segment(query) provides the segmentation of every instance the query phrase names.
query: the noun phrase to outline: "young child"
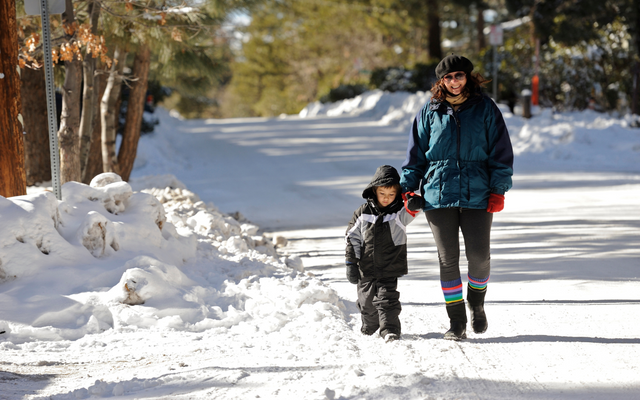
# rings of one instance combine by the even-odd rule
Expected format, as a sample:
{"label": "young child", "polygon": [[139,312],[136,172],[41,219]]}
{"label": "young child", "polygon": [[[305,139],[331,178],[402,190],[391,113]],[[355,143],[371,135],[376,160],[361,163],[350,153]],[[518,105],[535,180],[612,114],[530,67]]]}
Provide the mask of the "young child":
{"label": "young child", "polygon": [[401,193],[400,178],[396,169],[388,164],[378,168],[372,180],[363,192],[362,197],[368,201],[355,211],[346,231],[346,255],[347,279],[352,283],[357,285],[357,306],[361,312],[362,320],[361,332],[366,335],[372,335],[380,328],[380,334],[387,342],[399,339],[401,334],[401,326],[399,318],[401,306],[397,289],[398,277],[408,274],[406,241],[407,243],[406,227],[424,206],[424,199],[418,195],[404,201]]}

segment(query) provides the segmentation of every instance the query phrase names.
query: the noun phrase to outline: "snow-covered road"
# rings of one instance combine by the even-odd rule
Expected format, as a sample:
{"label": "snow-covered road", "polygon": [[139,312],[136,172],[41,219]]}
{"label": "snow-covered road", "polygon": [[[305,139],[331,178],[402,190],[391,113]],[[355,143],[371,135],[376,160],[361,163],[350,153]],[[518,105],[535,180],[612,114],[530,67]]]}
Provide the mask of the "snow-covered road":
{"label": "snow-covered road", "polygon": [[[308,279],[276,272],[260,280],[260,272],[245,255],[223,266],[245,277],[226,288],[254,308],[249,319],[239,307],[234,322],[231,308],[208,329],[188,329],[167,317],[188,313],[169,308],[147,317],[157,322],[132,323],[135,307],[121,307],[117,319],[130,319],[100,333],[90,333],[74,340],[49,339],[0,341],[0,399],[68,399],[98,397],[125,399],[359,399],[526,399],[640,399],[640,206],[640,130],[626,129],[624,121],[588,112],[564,115],[543,114],[530,120],[508,115],[507,122],[517,152],[514,188],[507,194],[505,211],[495,215],[492,236],[492,273],[487,298],[488,332],[457,342],[442,340],[448,323],[439,282],[436,250],[428,225],[422,216],[409,226],[409,275],[400,279],[402,340],[386,344],[378,337],[362,337],[354,287],[344,277],[344,230],[353,210],[363,201],[359,195],[378,165],[389,164],[400,168],[406,147],[406,128],[421,98],[377,98],[386,109],[369,108],[352,117],[347,102],[312,118],[291,117],[267,120],[180,121],[163,113],[158,133],[143,138],[134,176],[142,186],[148,174],[173,174],[203,200],[228,213],[239,211],[269,236],[282,235],[289,241],[279,254],[302,258]],[[208,280],[216,288],[233,273],[213,274],[214,259],[203,257],[180,268],[192,279]],[[197,256],[212,254],[201,237]],[[306,303],[303,293],[316,299]],[[291,300],[299,305],[288,309]]]}
{"label": "snow-covered road", "polygon": [[[469,334],[469,340],[450,344],[442,339],[448,323],[439,286],[436,248],[426,221],[419,219],[409,227],[410,274],[400,280],[404,339],[389,350],[380,342],[370,350],[380,365],[374,375],[386,382],[380,395],[374,393],[346,398],[384,399],[388,398],[433,399],[632,399],[640,397],[640,327],[636,317],[640,311],[639,281],[640,265],[640,208],[636,203],[640,196],[640,182],[637,175],[567,173],[559,175],[557,180],[537,174],[519,176],[519,183],[507,197],[510,202],[502,213],[495,216],[492,240],[492,272],[486,307],[489,321],[489,330],[483,335]],[[291,239],[288,251],[301,256],[307,269],[329,282],[349,306],[354,320],[358,317],[353,286],[345,282],[343,262],[343,227],[315,230],[295,230],[279,233]],[[405,378],[393,383],[395,374]],[[415,384],[409,383],[409,375],[415,379]],[[359,342],[369,343],[364,337]]]}

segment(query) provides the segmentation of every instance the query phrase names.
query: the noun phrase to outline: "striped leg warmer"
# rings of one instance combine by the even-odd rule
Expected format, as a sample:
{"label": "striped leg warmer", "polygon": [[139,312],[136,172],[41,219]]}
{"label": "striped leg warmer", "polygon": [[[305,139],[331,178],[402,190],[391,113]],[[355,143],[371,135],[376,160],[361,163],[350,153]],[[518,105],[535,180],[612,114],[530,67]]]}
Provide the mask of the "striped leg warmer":
{"label": "striped leg warmer", "polygon": [[441,281],[441,285],[443,292],[446,304],[449,305],[459,302],[463,302],[462,288],[462,284],[461,277],[457,279],[452,281]]}
{"label": "striped leg warmer", "polygon": [[470,275],[468,275],[468,287],[477,291],[484,291],[487,287],[488,282],[489,280],[489,276],[483,279],[477,279],[473,277]]}

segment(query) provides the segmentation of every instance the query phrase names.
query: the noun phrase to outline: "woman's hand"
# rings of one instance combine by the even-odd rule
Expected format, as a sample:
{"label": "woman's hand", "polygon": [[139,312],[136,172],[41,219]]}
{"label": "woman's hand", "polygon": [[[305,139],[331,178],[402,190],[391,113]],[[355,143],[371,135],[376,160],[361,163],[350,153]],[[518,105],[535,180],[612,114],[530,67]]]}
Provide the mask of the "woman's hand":
{"label": "woman's hand", "polygon": [[492,193],[491,192],[488,202],[487,212],[492,213],[494,213],[502,211],[504,207],[504,204],[505,196],[500,194]]}

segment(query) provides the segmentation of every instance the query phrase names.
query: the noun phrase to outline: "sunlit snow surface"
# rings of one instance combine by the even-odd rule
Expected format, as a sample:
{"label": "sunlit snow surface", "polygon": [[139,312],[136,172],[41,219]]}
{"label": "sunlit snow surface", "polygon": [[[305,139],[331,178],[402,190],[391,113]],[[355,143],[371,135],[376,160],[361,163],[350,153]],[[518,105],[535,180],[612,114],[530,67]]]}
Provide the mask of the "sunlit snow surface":
{"label": "sunlit snow surface", "polygon": [[456,344],[442,339],[448,323],[439,284],[436,249],[424,216],[409,226],[409,275],[400,279],[403,339],[386,345],[379,337],[362,337],[354,287],[345,281],[343,233],[352,213],[362,202],[361,193],[379,164],[402,165],[412,118],[430,95],[369,92],[355,99],[329,105],[311,104],[299,115],[271,119],[181,120],[160,109],[158,132],[142,137],[132,179],[128,184],[109,174],[88,185],[66,183],[61,203],[40,188],[30,188],[29,195],[0,200],[0,333],[0,399],[146,398],[214,399],[630,399],[640,395],[640,294],[640,129],[629,128],[631,119],[590,112],[556,114],[544,109],[528,120],[503,111],[516,154],[514,188],[507,193],[505,210],[494,217],[491,281],[487,297],[488,331]]}

